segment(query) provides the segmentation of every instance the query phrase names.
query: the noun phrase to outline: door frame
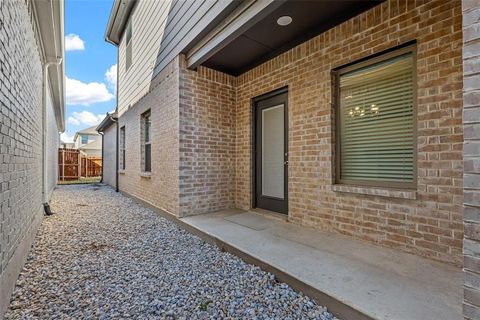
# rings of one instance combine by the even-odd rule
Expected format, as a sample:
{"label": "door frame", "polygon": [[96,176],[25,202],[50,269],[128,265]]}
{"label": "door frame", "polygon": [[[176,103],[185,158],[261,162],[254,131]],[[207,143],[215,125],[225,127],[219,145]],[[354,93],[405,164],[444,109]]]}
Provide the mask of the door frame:
{"label": "door frame", "polygon": [[256,157],[258,149],[256,138],[257,131],[256,127],[258,122],[256,108],[258,102],[281,94],[286,94],[286,97],[284,105],[284,150],[287,155],[286,157],[287,165],[284,165],[284,187],[286,212],[281,214],[285,214],[288,216],[289,212],[288,171],[288,161],[289,157],[288,142],[288,131],[289,127],[288,123],[288,85],[250,99],[251,101],[251,111],[252,115],[251,128],[251,169],[252,167],[251,176],[251,204],[252,208],[257,208],[257,174],[256,176],[257,166]]}

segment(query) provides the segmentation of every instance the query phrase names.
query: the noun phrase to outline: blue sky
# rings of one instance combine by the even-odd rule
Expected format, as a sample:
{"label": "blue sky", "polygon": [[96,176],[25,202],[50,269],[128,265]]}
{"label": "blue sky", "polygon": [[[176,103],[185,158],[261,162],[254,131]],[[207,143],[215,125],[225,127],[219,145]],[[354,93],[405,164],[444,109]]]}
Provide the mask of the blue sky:
{"label": "blue sky", "polygon": [[113,0],[66,0],[65,7],[65,41],[66,55],[65,59],[66,77],[66,131],[62,136],[62,140],[68,140],[72,138],[76,131],[97,124],[107,112],[113,111],[115,107],[116,73],[116,48],[103,39]]}

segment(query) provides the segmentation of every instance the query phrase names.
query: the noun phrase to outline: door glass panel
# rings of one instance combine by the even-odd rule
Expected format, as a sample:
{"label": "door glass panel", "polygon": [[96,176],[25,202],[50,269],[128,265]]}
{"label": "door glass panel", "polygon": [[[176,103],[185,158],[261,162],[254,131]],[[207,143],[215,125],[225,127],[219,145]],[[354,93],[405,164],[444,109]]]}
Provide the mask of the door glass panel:
{"label": "door glass panel", "polygon": [[283,199],[284,197],[284,104],[262,110],[262,195],[272,197]]}

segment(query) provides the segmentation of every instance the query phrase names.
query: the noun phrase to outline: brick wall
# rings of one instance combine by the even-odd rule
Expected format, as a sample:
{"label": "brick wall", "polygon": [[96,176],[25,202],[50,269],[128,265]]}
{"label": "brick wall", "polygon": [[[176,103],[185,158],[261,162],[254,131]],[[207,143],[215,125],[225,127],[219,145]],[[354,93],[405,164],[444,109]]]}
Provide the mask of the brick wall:
{"label": "brick wall", "polygon": [[116,186],[116,138],[117,132],[116,123],[107,128],[104,132],[104,145],[103,156],[103,182],[115,188]]}
{"label": "brick wall", "polygon": [[[119,123],[120,128],[125,126],[126,134],[126,168],[119,176],[119,186],[120,190],[146,201],[170,213],[181,216],[209,212],[234,207],[235,149],[235,114],[233,77],[202,67],[196,71],[186,70],[184,57],[180,56],[171,62],[168,67],[152,80],[150,92],[120,116]],[[141,114],[151,109],[152,131],[152,171],[150,176],[141,173]],[[107,141],[105,145],[111,145],[113,141]]]}
{"label": "brick wall", "polygon": [[202,67],[195,71],[187,70],[183,57],[181,57],[180,80],[180,161],[180,208],[182,216],[215,211],[234,207],[235,173],[235,99],[234,78],[226,74]]}
{"label": "brick wall", "polygon": [[463,185],[464,199],[464,226],[465,230],[464,245],[464,267],[465,275],[464,298],[464,315],[466,319],[480,319],[480,313],[480,186],[480,0],[463,0],[462,6],[463,10],[463,33],[464,37],[463,50],[464,82],[464,91],[463,95],[464,111],[463,115],[464,137],[464,181]]}
{"label": "brick wall", "polygon": [[[26,1],[0,0],[0,211],[0,319],[8,304],[10,294],[28,252],[36,230],[43,217],[42,192],[42,66],[28,7]],[[49,136],[47,142],[48,150],[55,150],[49,157],[49,161],[55,161],[59,135],[50,101],[47,116]],[[49,163],[48,180],[49,190],[53,189],[56,181],[56,164]]]}
{"label": "brick wall", "polygon": [[[201,67],[196,71],[187,71],[182,57],[177,58],[152,81],[150,92],[121,117],[120,126],[126,123],[127,139],[127,169],[120,177],[120,188],[174,214],[182,215],[195,214],[232,207],[247,209],[251,207],[251,147],[252,98],[284,86],[289,87],[289,217],[292,222],[329,230],[431,258],[456,264],[461,264],[463,231],[462,214],[463,192],[462,59],[462,18],[460,1],[404,1],[390,0],[346,22],[235,78]],[[417,42],[417,115],[418,183],[414,199],[391,197],[404,194],[369,188],[370,195],[334,191],[334,115],[331,98],[331,69],[412,41]],[[140,115],[150,108],[152,112],[153,144],[151,177],[140,176]]]}
{"label": "brick wall", "polygon": [[[288,85],[289,105],[289,216],[291,221],[333,231],[439,260],[460,264],[463,238],[462,209],[463,198],[462,179],[463,169],[462,152],[463,148],[462,107],[462,18],[460,1],[395,1],[386,2],[342,24],[239,76],[236,80],[236,207],[247,209],[251,207],[251,98]],[[418,183],[416,200],[402,199],[333,191],[334,175],[334,117],[331,98],[331,73],[332,69],[413,40],[417,40],[418,108],[417,113]]]}
{"label": "brick wall", "polygon": [[[125,171],[119,174],[119,186],[120,190],[132,195],[174,215],[178,215],[179,211],[178,189],[179,181],[179,81],[178,58],[175,58],[151,83],[150,92],[132,106],[119,117],[119,128],[125,126],[126,134],[125,148],[126,152],[126,166]],[[150,176],[141,173],[141,139],[140,134],[141,114],[150,109],[151,115],[152,136],[151,140],[152,150],[151,156],[152,162],[152,170]]]}

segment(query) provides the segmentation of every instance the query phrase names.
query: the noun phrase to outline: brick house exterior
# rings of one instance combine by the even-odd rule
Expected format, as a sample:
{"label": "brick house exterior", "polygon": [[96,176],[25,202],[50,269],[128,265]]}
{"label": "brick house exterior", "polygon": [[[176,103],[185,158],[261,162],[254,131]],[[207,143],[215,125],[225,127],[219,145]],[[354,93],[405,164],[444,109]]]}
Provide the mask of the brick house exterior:
{"label": "brick house exterior", "polygon": [[0,179],[0,319],[8,306],[10,296],[44,214],[44,205],[48,203],[57,182],[57,158],[60,141],[59,132],[64,131],[64,76],[62,59],[64,55],[63,48],[63,1],[23,1],[7,0],[0,3]]}
{"label": "brick house exterior", "polygon": [[[288,221],[334,232],[466,268],[465,317],[473,319],[479,317],[475,295],[478,289],[478,213],[478,133],[478,74],[478,1],[406,1],[388,0],[371,7],[260,63],[237,73],[214,70],[212,60],[220,51],[216,46],[210,52],[207,43],[216,44],[215,22],[197,21],[205,27],[205,33],[192,35],[175,29],[192,42],[170,49],[170,37],[178,23],[174,0],[169,12],[145,2],[123,4],[124,18],[113,15],[121,4],[114,4],[106,38],[119,47],[119,91],[118,106],[119,126],[126,129],[126,167],[119,172],[118,190],[149,203],[177,217],[206,213],[231,208],[250,210],[254,207],[253,124],[252,99],[280,88],[288,89]],[[332,71],[407,45],[415,47],[415,146],[416,189],[407,189],[336,184],[336,116]],[[142,172],[141,115],[149,109],[152,117],[152,172]],[[164,31],[144,21],[143,12],[163,12],[167,22]],[[224,8],[227,13],[218,20],[225,22],[232,21],[239,10]],[[124,32],[126,25],[131,25],[133,46],[125,42]],[[164,36],[145,40],[140,35],[150,34],[154,29]],[[127,67],[124,60],[130,54],[133,63]],[[227,42],[240,34],[224,36]]]}
{"label": "brick house exterior", "polygon": [[464,292],[464,315],[466,319],[480,319],[480,302],[479,298],[480,284],[480,266],[479,262],[480,250],[480,176],[480,3],[477,1],[463,0],[462,4],[463,14],[463,60],[464,74],[463,103],[464,107],[463,114],[464,140],[464,166],[463,181],[464,203],[463,214],[465,235],[463,245],[465,281]]}
{"label": "brick house exterior", "polygon": [[102,145],[104,146],[101,151],[102,163],[102,177],[101,182],[109,185],[115,188],[116,187],[117,173],[117,169],[116,165],[117,161],[117,118],[115,113],[107,113],[107,114],[100,124],[96,127],[96,131],[102,135]]}
{"label": "brick house exterior", "polygon": [[[289,92],[289,221],[326,229],[444,261],[461,263],[462,233],[461,213],[462,195],[462,103],[461,18],[459,2],[434,2],[411,9],[397,7],[395,1],[384,3],[340,25],[246,73],[237,77],[237,146],[237,177],[246,177],[237,183],[236,206],[247,210],[251,201],[249,174],[250,169],[250,98],[287,85]],[[330,70],[406,42],[417,40],[417,87],[418,91],[417,122],[418,181],[415,199],[406,199],[384,190],[386,196],[363,195],[380,190],[365,188],[343,187],[336,189],[334,175],[334,116],[332,108]]]}

